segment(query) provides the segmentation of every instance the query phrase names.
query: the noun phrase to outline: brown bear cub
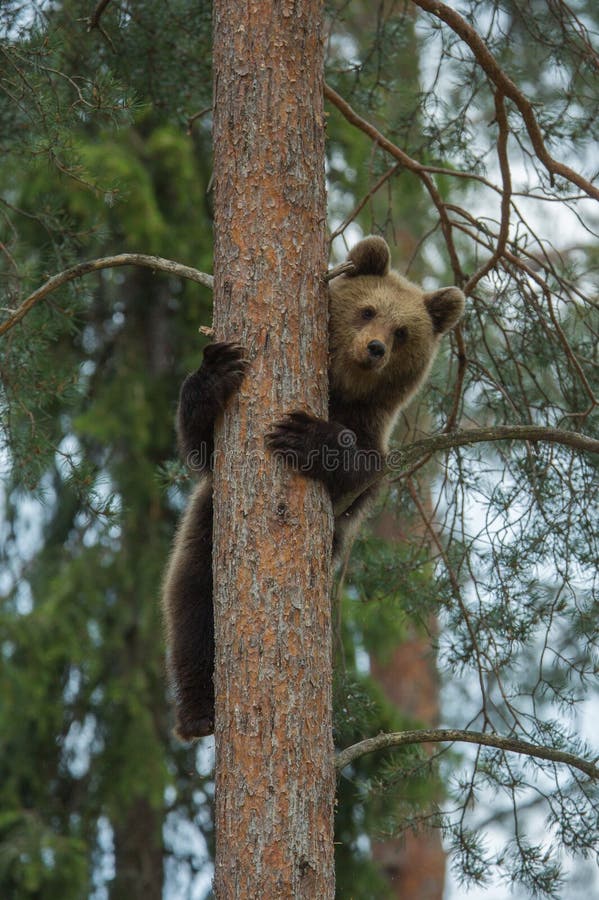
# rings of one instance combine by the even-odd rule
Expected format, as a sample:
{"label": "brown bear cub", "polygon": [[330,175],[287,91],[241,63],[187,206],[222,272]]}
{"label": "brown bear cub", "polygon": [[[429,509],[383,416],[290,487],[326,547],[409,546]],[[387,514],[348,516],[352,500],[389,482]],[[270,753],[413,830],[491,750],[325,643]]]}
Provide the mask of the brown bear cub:
{"label": "brown bear cub", "polygon": [[[338,556],[350,533],[354,532],[374,495],[383,470],[388,439],[399,411],[408,402],[427,377],[442,336],[456,325],[464,309],[464,295],[454,286],[427,293],[389,268],[389,249],[383,238],[371,236],[358,243],[347,256],[355,270],[333,279],[329,286],[330,305],[329,422],[302,411],[292,412],[275,425],[266,437],[267,446],[300,474],[322,480],[331,495],[335,517],[334,552]],[[212,482],[210,473],[215,422],[248,369],[241,346],[229,343],[217,343],[205,348],[202,366],[182,383],[177,424],[180,452],[195,471],[203,474],[179,528],[165,580],[163,596],[171,670],[175,688],[177,712],[176,733],[187,741],[214,731],[214,632],[212,594]]]}

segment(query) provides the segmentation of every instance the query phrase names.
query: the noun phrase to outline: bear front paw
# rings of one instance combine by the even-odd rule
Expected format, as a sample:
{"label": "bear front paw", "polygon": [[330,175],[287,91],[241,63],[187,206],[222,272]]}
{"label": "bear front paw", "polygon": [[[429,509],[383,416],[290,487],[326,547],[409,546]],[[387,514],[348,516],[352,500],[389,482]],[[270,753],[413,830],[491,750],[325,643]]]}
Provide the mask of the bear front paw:
{"label": "bear front paw", "polygon": [[245,357],[245,351],[243,347],[233,342],[218,342],[207,346],[204,350],[203,360],[200,373],[215,394],[218,394],[223,402],[227,399],[238,389],[246,374],[250,363]]}
{"label": "bear front paw", "polygon": [[265,439],[266,445],[276,457],[282,458],[287,465],[298,471],[309,472],[315,464],[322,442],[319,438],[324,422],[311,414],[298,410],[288,414],[278,422],[274,424],[271,431],[267,433]]}

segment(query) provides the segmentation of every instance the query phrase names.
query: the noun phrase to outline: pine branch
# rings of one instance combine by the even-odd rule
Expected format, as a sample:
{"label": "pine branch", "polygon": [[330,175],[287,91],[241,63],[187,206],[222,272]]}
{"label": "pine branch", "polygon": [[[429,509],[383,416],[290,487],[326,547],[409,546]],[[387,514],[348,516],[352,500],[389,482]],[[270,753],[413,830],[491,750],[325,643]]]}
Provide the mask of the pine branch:
{"label": "pine branch", "polygon": [[[441,195],[429,173],[428,168],[412,158],[387,138],[369,122],[361,117],[337,92],[325,83],[324,88],[325,97],[336,106],[346,119],[350,123],[366,134],[392,156],[406,169],[413,172],[420,178],[437,210],[455,278],[458,284],[462,284],[464,279],[453,239],[452,230],[446,207]],[[453,174],[451,170],[447,170],[447,174]],[[442,171],[436,167],[437,172]]]}
{"label": "pine branch", "polygon": [[353,491],[340,497],[335,504],[333,510],[335,516],[342,515],[363,492],[365,488],[381,482],[386,478],[395,475],[391,482],[398,481],[410,476],[420,461],[425,461],[436,452],[470,444],[508,440],[519,440],[533,442],[540,441],[560,444],[580,451],[599,454],[599,440],[591,438],[581,433],[543,426],[525,425],[505,425],[441,433],[389,451],[380,470],[373,472],[367,485],[362,486],[359,492]]}
{"label": "pine branch", "polygon": [[558,175],[576,185],[590,197],[599,199],[599,189],[573,169],[553,158],[548,152],[531,103],[503,70],[478,33],[458,12],[438,0],[412,0],[417,6],[445,22],[469,47],[478,63],[499,91],[514,102],[521,115],[537,157],[552,177]]}
{"label": "pine branch", "polygon": [[402,471],[430,453],[455,447],[484,442],[495,442],[505,440],[521,440],[533,442],[540,441],[559,444],[590,453],[599,453],[599,440],[587,436],[582,433],[544,426],[526,425],[506,425],[500,426],[467,429],[461,431],[438,434],[392,450],[387,454],[387,472]]}
{"label": "pine branch", "polygon": [[88,32],[95,28],[99,27],[100,23],[100,19],[111,0],[99,0],[99,1],[92,14],[88,20]]}
{"label": "pine branch", "polygon": [[83,262],[55,275],[23,301],[7,320],[0,324],[0,335],[4,334],[17,324],[38,302],[63,285],[86,274],[103,269],[131,265],[145,267],[164,272],[196,282],[212,289],[213,281],[212,276],[195,269],[161,257],[134,253],[124,253],[117,255]]}
{"label": "pine branch", "polygon": [[335,761],[336,769],[340,771],[355,760],[365,755],[385,748],[405,746],[422,743],[444,743],[463,742],[492,747],[501,750],[564,764],[581,771],[592,779],[599,780],[599,769],[594,762],[585,760],[571,753],[531,743],[514,738],[503,737],[496,734],[454,729],[432,729],[383,734],[364,740],[341,751],[336,755]]}

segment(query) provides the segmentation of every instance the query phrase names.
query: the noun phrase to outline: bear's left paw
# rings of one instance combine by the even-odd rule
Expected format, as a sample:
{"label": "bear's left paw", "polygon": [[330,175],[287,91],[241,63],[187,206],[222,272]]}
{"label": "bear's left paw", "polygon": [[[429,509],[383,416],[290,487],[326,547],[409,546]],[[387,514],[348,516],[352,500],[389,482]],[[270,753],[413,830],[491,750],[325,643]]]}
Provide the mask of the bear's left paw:
{"label": "bear's left paw", "polygon": [[323,442],[323,431],[327,430],[328,423],[304,411],[299,410],[289,413],[282,419],[273,425],[272,430],[266,434],[265,441],[267,446],[275,456],[282,457],[286,464],[297,470],[307,471],[315,461],[313,456],[318,453]]}

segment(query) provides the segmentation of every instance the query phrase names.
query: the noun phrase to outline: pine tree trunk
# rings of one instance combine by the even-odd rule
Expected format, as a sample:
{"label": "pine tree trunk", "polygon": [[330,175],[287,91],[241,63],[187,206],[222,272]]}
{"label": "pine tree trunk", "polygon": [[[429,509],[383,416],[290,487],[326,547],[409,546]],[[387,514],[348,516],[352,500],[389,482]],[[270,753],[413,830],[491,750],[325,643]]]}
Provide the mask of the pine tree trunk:
{"label": "pine tree trunk", "polygon": [[[413,627],[409,636],[382,662],[375,653],[371,655],[371,675],[381,686],[384,696],[417,726],[437,727],[439,719],[439,682],[430,637]],[[372,842],[372,856],[386,876],[393,892],[399,900],[442,900],[445,882],[446,858],[439,831],[435,829],[429,831],[407,832],[396,838],[384,839],[375,838]],[[381,539],[398,546],[425,538],[423,523],[417,519],[402,522],[395,510],[388,509],[380,514],[374,526],[375,533]],[[399,444],[407,443],[429,433],[431,429],[428,415],[422,406],[411,407],[404,415],[395,436]],[[432,505],[428,475],[420,475],[420,484],[426,499],[426,508],[432,519]],[[433,618],[429,622],[430,631],[434,634],[439,626]]]}
{"label": "pine tree trunk", "polygon": [[[392,891],[399,900],[442,900],[444,891],[446,860],[439,831],[435,830],[416,832],[408,831],[397,838],[372,840],[372,856],[387,877]],[[426,725],[436,726],[438,722],[438,682],[432,649],[428,640],[414,631],[413,636],[394,650],[390,659],[383,663],[375,657],[371,657],[371,675],[380,684],[387,699],[405,714]]]}
{"label": "pine tree trunk", "polygon": [[324,237],[325,224],[322,6],[320,0],[295,3],[277,0],[240,4],[232,0],[216,0],[214,7],[215,331],[217,340],[236,340],[244,345],[252,365],[238,398],[230,404],[216,438],[214,540],[216,647],[216,832],[215,897],[332,898],[334,894],[332,817],[334,798],[331,717],[330,547],[332,525],[329,501],[320,485],[278,469],[264,447],[264,433],[286,411],[300,406],[326,416],[326,292],[320,277],[325,270]]}

